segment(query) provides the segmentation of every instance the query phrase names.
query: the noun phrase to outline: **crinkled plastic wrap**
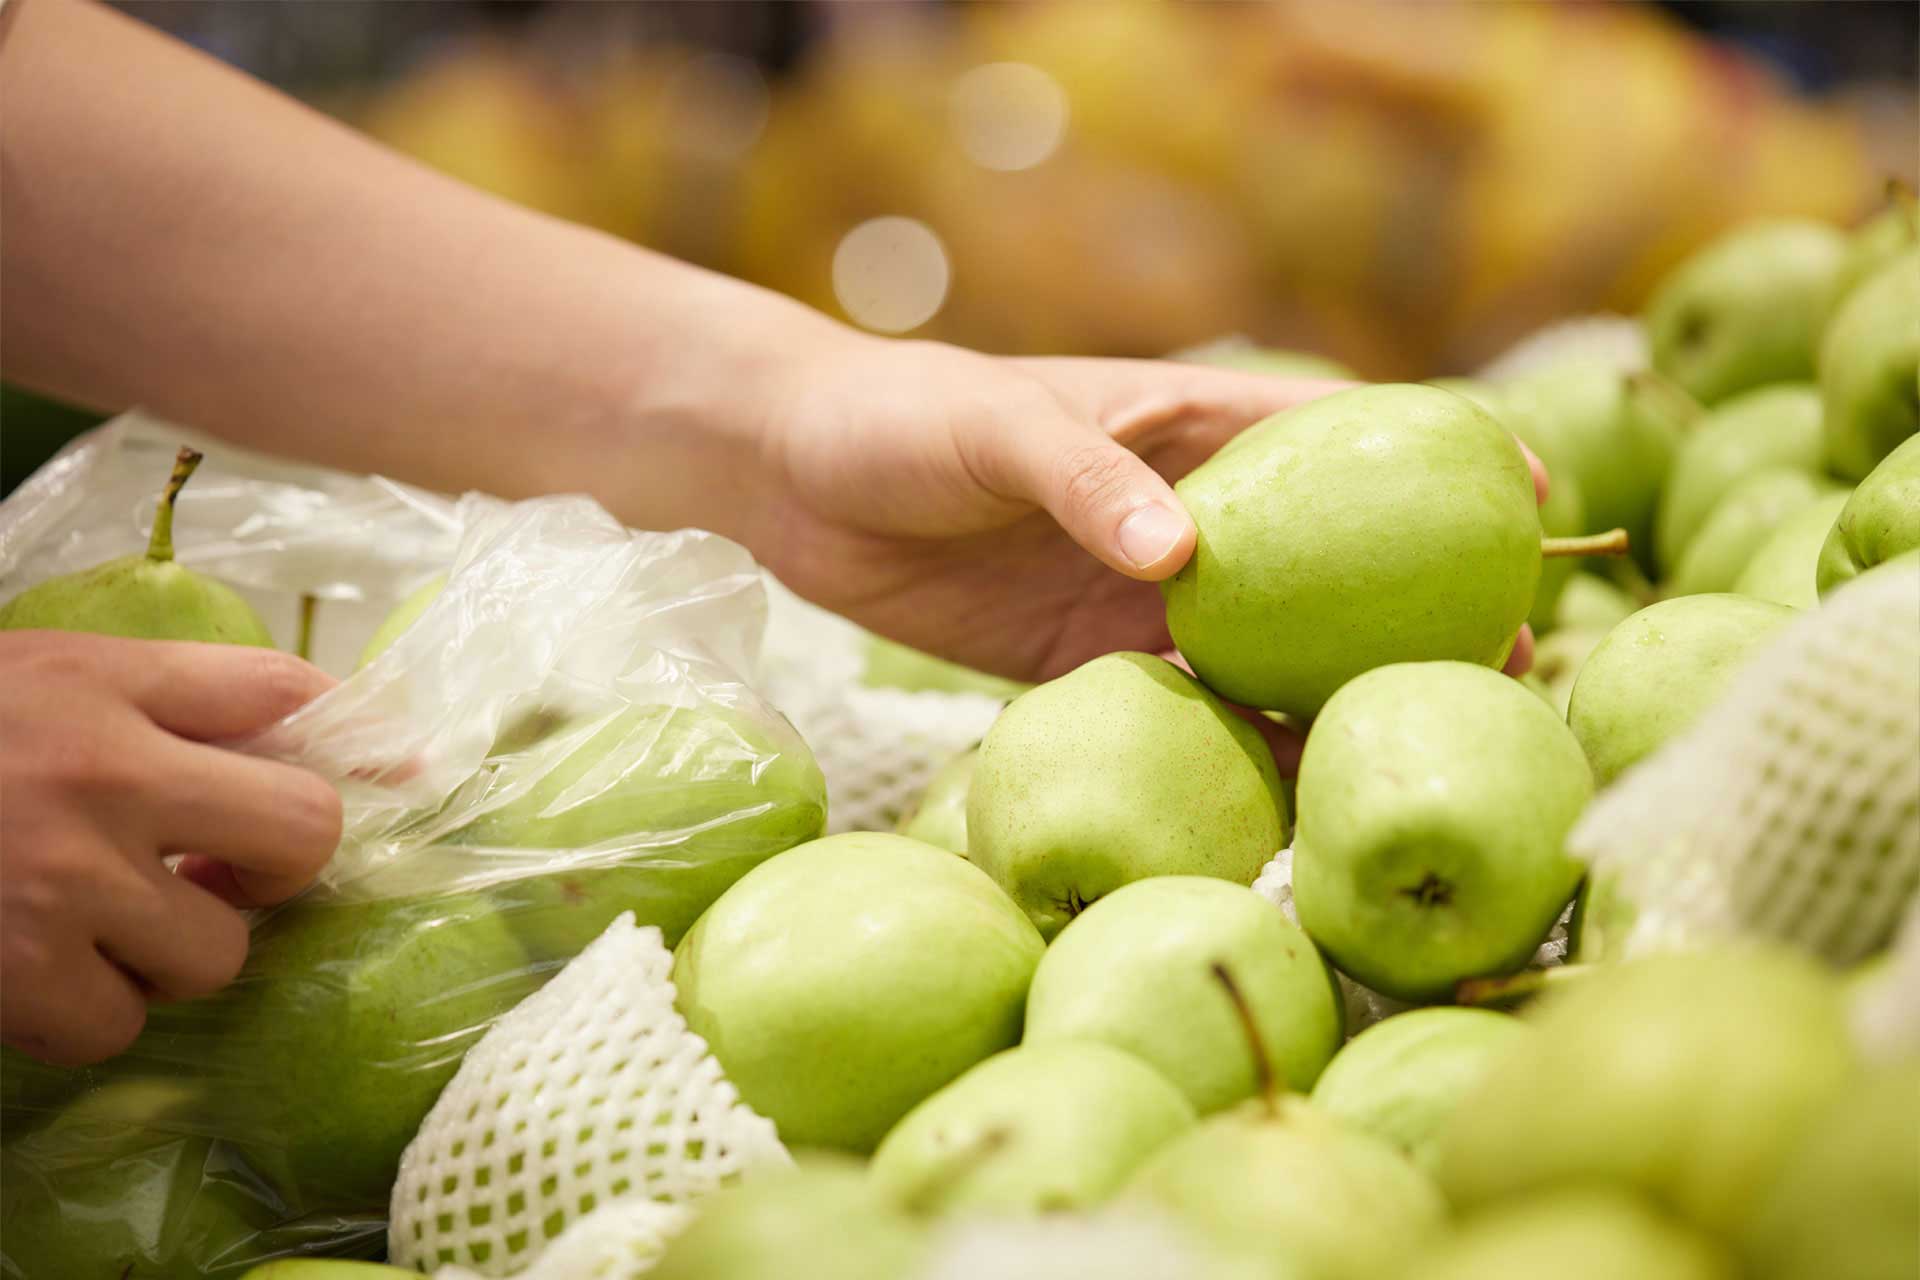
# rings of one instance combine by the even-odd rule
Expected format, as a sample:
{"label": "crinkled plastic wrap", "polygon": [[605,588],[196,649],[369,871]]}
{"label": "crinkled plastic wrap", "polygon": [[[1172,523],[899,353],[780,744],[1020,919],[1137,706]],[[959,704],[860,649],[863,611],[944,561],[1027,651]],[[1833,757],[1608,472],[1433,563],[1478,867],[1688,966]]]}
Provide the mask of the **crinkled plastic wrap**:
{"label": "crinkled plastic wrap", "polygon": [[283,638],[302,593],[319,598],[316,656],[339,673],[397,599],[440,572],[447,584],[399,639],[337,689],[237,748],[309,767],[335,782],[345,802],[345,838],[316,888],[257,917],[243,976],[217,997],[155,1008],[136,1046],[103,1066],[68,1073],[5,1057],[0,1243],[5,1275],[44,1280],[235,1276],[263,1258],[298,1252],[377,1255],[397,1159],[470,1044],[626,910],[673,942],[711,900],[754,864],[825,829],[826,787],[806,744],[747,684],[765,617],[761,575],[744,549],[705,532],[631,533],[586,498],[447,500],[395,484],[268,462],[131,414],[71,448],[0,508],[0,595],[138,546],[172,450],[185,440],[208,453],[175,518],[179,559],[245,589]]}

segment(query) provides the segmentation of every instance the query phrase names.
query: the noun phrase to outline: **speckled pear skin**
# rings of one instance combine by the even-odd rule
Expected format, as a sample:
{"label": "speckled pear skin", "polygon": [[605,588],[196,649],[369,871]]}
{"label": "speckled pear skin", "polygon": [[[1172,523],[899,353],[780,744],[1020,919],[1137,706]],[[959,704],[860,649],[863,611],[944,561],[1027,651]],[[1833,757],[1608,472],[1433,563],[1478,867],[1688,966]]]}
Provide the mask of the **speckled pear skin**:
{"label": "speckled pear skin", "polygon": [[1452,392],[1422,385],[1379,385],[1339,392],[1276,415],[1250,429],[1175,486],[1199,528],[1197,547],[1189,564],[1162,586],[1172,638],[1197,675],[1224,698],[1263,709],[1311,718],[1340,685],[1364,671],[1393,662],[1449,658],[1498,667],[1532,606],[1541,571],[1541,527],[1528,466],[1512,435],[1481,407]]}
{"label": "speckled pear skin", "polygon": [[1791,467],[1815,474],[1823,467],[1825,450],[1818,388],[1807,382],[1766,387],[1734,397],[1699,419],[1681,444],[1661,496],[1653,530],[1659,564],[1666,572],[1674,571],[1688,545],[1722,497],[1743,478],[1767,467]]}
{"label": "speckled pear skin", "polygon": [[1835,227],[1808,219],[1778,219],[1749,222],[1706,246],[1666,276],[1649,303],[1644,317],[1654,368],[1709,405],[1746,389],[1771,383],[1812,378],[1821,324],[1848,250],[1847,237]]}
{"label": "speckled pear skin", "polygon": [[1582,869],[1563,852],[1564,838],[1593,792],[1592,777],[1579,746],[1552,707],[1513,680],[1468,663],[1402,664],[1370,672],[1336,694],[1310,735],[1302,758],[1298,796],[1302,820],[1293,845],[1294,901],[1301,924],[1340,969],[1368,986],[1405,1001],[1447,999],[1460,979],[1511,972],[1527,962],[1575,891]]}
{"label": "speckled pear skin", "polygon": [[1819,368],[1829,466],[1840,476],[1861,480],[1903,441],[1920,431],[1920,248],[1905,253],[1858,287],[1834,316],[1822,340]]}
{"label": "speckled pear skin", "polygon": [[1920,546],[1920,436],[1913,436],[1896,448],[1863,480],[1841,510],[1821,546],[1816,572],[1816,587],[1821,595],[1864,571]]}
{"label": "speckled pear skin", "polygon": [[1614,628],[1586,659],[1570,697],[1568,722],[1603,786],[1692,724],[1718,697],[1737,670],[1795,615],[1793,608],[1735,594],[1709,593],[1666,600],[1644,608]]}
{"label": "speckled pear skin", "polygon": [[1761,543],[1731,587],[1735,593],[1799,608],[1811,608],[1818,604],[1816,569],[1824,546],[1838,518],[1850,497],[1849,490],[1839,489],[1826,493],[1787,518]]}
{"label": "speckled pear skin", "polygon": [[990,874],[1049,939],[1088,904],[1126,883],[1154,875],[1205,875],[1249,885],[1287,839],[1287,811],[1271,752],[1257,731],[1186,674],[1160,658],[1139,652],[1105,655],[1014,700],[990,729],[975,767],[967,811],[970,860]]}

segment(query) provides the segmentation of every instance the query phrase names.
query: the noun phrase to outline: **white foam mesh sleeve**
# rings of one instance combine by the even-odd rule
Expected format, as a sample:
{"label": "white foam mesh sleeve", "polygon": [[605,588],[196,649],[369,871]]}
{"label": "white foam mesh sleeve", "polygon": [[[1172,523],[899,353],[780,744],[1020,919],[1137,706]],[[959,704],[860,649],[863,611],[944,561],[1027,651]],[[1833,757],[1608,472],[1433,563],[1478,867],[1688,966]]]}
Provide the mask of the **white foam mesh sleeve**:
{"label": "white foam mesh sleeve", "polygon": [[[670,955],[657,928],[637,928],[631,913],[624,914],[546,986],[505,1016],[472,1048],[403,1156],[391,1203],[389,1251],[394,1262],[426,1271],[455,1264],[489,1277],[550,1275],[595,1280],[641,1274],[677,1223],[673,1210],[715,1189],[752,1166],[789,1160],[771,1122],[744,1105],[707,1047],[675,1010]],[[575,1260],[558,1271],[546,1259]]]}

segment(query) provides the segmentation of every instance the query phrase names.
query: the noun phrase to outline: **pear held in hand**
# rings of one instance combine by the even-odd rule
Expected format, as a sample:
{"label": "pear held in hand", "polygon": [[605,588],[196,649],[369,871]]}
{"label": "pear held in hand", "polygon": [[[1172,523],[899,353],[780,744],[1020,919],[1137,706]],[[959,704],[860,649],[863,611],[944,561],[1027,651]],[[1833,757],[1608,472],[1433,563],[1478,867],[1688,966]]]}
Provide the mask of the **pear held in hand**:
{"label": "pear held in hand", "polygon": [[272,648],[272,635],[253,609],[232,588],[186,569],[174,560],[172,535],[174,508],[179,493],[201,460],[199,452],[182,447],[158,505],[147,550],[40,583],[0,607],[0,629],[47,629],[96,633],[127,638],[229,643]]}
{"label": "pear held in hand", "polygon": [[711,906],[676,948],[673,976],[679,1008],[693,1031],[704,1038],[745,1101],[774,1122],[784,1143],[868,1153],[903,1115],[977,1062],[1017,1042],[1027,988],[1045,945],[1031,922],[980,869],[944,850],[892,834],[854,833],[821,838],[771,858],[742,877]]}
{"label": "pear held in hand", "polygon": [[1471,663],[1400,664],[1370,672],[1334,695],[1307,740],[1299,776],[1300,825],[1293,847],[1294,902],[1302,925],[1341,970],[1377,991],[1411,1002],[1446,999],[1463,979],[1510,972],[1526,963],[1575,891],[1582,869],[1563,853],[1563,841],[1594,787],[1586,758],[1555,710],[1515,681]]}
{"label": "pear held in hand", "polygon": [[1287,839],[1286,809],[1273,756],[1258,732],[1191,677],[1164,660],[1140,652],[1105,655],[1014,700],[988,731],[975,768],[966,809],[970,859],[996,881],[1049,939],[1089,904],[1124,884],[1153,875],[1207,875],[1248,885]]}
{"label": "pear held in hand", "polygon": [[1265,419],[1184,478],[1175,487],[1199,528],[1197,547],[1186,567],[1162,585],[1171,636],[1200,679],[1225,698],[1262,709],[1311,718],[1342,684],[1368,670],[1399,661],[1453,659],[1499,667],[1533,604],[1541,569],[1541,526],[1529,468],[1511,433],[1465,397],[1430,386],[1384,384],[1338,392]]}

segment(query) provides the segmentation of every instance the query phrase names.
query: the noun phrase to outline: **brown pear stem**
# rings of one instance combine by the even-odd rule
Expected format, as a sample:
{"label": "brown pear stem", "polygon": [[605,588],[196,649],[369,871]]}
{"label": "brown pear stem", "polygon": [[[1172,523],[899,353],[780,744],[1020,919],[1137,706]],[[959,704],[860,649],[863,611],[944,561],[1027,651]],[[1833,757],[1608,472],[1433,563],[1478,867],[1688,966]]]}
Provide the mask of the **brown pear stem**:
{"label": "brown pear stem", "polygon": [[172,533],[174,508],[178,495],[201,461],[203,454],[184,445],[178,451],[168,482],[157,507],[146,556],[153,561],[171,561],[174,557]]}
{"label": "brown pear stem", "polygon": [[1012,1138],[1011,1130],[998,1126],[981,1134],[925,1177],[902,1198],[901,1205],[911,1215],[922,1216],[933,1213],[941,1196],[1009,1144]]}
{"label": "brown pear stem", "polygon": [[1546,537],[1541,540],[1541,554],[1543,558],[1590,557],[1603,556],[1626,556],[1630,551],[1629,537],[1625,528],[1615,528],[1602,533],[1565,537]]}
{"label": "brown pear stem", "polygon": [[300,598],[300,608],[296,649],[296,655],[303,660],[311,661],[311,646],[318,598],[310,593],[303,593]]}
{"label": "brown pear stem", "polygon": [[1257,1090],[1271,1115],[1278,1117],[1280,1110],[1280,1093],[1274,1068],[1258,1029],[1251,1007],[1240,987],[1224,963],[1217,961],[1211,965],[1212,975],[1221,985],[1240,1022],[1253,1061]]}
{"label": "brown pear stem", "polygon": [[1541,992],[1551,985],[1582,977],[1591,967],[1586,965],[1569,964],[1542,969],[1531,969],[1507,976],[1467,979],[1456,984],[1455,999],[1458,1004],[1485,1007],[1506,1007],[1518,1004]]}

